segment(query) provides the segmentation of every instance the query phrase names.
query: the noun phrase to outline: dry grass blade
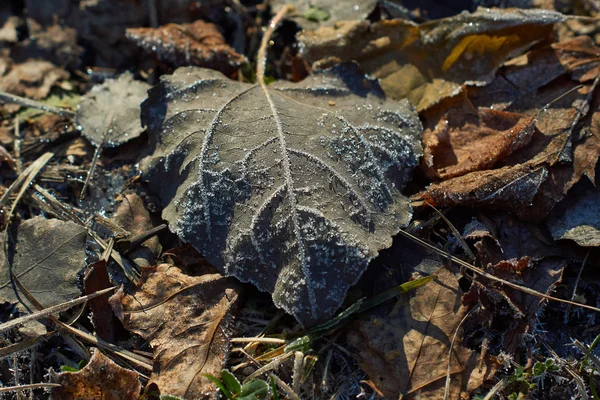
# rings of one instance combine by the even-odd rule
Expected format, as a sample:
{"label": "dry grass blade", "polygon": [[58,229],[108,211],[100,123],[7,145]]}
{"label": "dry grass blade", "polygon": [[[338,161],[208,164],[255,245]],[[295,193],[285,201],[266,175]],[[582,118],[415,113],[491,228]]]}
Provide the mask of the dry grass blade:
{"label": "dry grass blade", "polygon": [[600,370],[600,359],[590,351],[591,350],[578,340],[573,341],[573,345],[579,349],[594,365],[597,370]]}
{"label": "dry grass blade", "polygon": [[56,387],[61,387],[61,385],[60,384],[52,383],[36,383],[38,384],[33,384],[23,385],[8,387],[0,387],[0,393],[15,392],[23,391],[25,390],[42,389]]}
{"label": "dry grass blade", "polygon": [[233,343],[259,343],[280,344],[286,344],[289,342],[283,339],[273,338],[266,338],[254,337],[252,338],[233,338],[229,340]]}
{"label": "dry grass blade", "polygon": [[29,321],[45,318],[57,313],[71,308],[103,294],[108,293],[116,288],[111,287],[86,296],[79,297],[79,298],[44,309],[31,314],[26,315],[7,322],[0,325],[0,332],[2,332],[12,328]]}
{"label": "dry grass blade", "polygon": [[475,254],[473,253],[468,245],[460,233],[448,219],[444,214],[431,204],[427,203],[435,212],[440,218],[444,220],[444,221],[450,229],[453,235],[458,241],[465,252],[471,260],[475,260],[476,258]]}
{"label": "dry grass blade", "polygon": [[33,188],[40,198],[37,196],[32,196],[35,201],[37,199],[38,205],[41,209],[54,215],[58,218],[64,221],[71,221],[85,227],[85,223],[78,215],[82,215],[81,211],[67,205],[58,199],[47,190],[37,184],[33,184]]}
{"label": "dry grass blade", "polygon": [[8,202],[10,197],[17,189],[22,188],[13,204],[9,217],[12,213],[19,199],[25,191],[29,184],[54,155],[54,153],[49,152],[42,155],[20,174],[17,178],[7,190],[0,199],[0,207],[5,206]]}
{"label": "dry grass blade", "polygon": [[66,117],[71,118],[75,116],[75,114],[73,111],[61,108],[52,107],[40,102],[18,96],[5,92],[0,92],[0,103],[11,103],[21,105],[21,106],[33,108],[58,115],[62,117]]}
{"label": "dry grass blade", "polygon": [[281,389],[286,392],[287,396],[292,400],[301,400],[299,396],[282,380],[274,374],[270,374],[270,376]]}
{"label": "dry grass blade", "polygon": [[488,279],[530,295],[547,300],[559,302],[582,308],[588,309],[596,312],[600,312],[600,308],[595,307],[584,304],[578,303],[568,300],[553,297],[526,287],[518,285],[497,277],[486,272],[458,258],[415,236],[403,230],[399,230],[399,234],[416,243],[444,257],[484,278]]}
{"label": "dry grass blade", "polygon": [[[125,258],[121,256],[119,252],[113,249],[110,251],[110,255],[112,258],[123,270],[128,279],[137,285],[141,276],[139,269],[135,265]],[[91,230],[88,230],[88,234],[105,250],[110,246],[95,232]]]}
{"label": "dry grass blade", "polygon": [[462,319],[458,325],[454,333],[451,343],[449,347],[448,360],[448,366],[447,370],[446,381],[444,391],[444,400],[448,400],[450,393],[450,387],[452,371],[451,367],[452,355],[458,334],[463,324],[467,319],[467,318],[480,308],[480,304],[478,304],[470,310]]}
{"label": "dry grass blade", "polygon": [[[67,332],[80,338],[103,349],[117,354],[124,359],[141,368],[151,371],[152,369],[150,362],[143,357],[119,347],[78,329],[72,327],[60,321],[55,317],[48,314],[48,318],[52,320],[62,332]],[[25,297],[40,311],[44,311],[44,308],[22,284],[17,277],[13,275],[16,284],[22,292]],[[93,294],[96,297],[115,288],[108,288]]]}

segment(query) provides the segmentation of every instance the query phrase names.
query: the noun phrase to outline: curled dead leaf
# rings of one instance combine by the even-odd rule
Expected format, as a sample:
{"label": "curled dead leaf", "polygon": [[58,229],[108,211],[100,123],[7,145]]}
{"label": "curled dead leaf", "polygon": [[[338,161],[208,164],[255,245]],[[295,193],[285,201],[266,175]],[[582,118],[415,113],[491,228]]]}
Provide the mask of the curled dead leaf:
{"label": "curled dead leaf", "polygon": [[167,62],[175,67],[184,66],[197,66],[219,70],[226,74],[230,74],[247,61],[246,57],[238,53],[228,45],[219,30],[217,25],[200,20],[187,24],[169,24],[156,28],[128,28],[126,36],[147,52],[155,55],[159,60]]}
{"label": "curled dead leaf", "polygon": [[139,397],[141,386],[138,375],[135,371],[129,370],[121,367],[108,358],[99,350],[95,349],[91,359],[83,369],[77,372],[66,372],[56,373],[52,371],[50,374],[52,383],[59,383],[62,387],[53,387],[50,392],[51,400],[95,399],[110,400],[137,400]]}
{"label": "curled dead leaf", "polygon": [[520,114],[484,108],[480,108],[469,113],[460,108],[452,108],[442,117],[434,128],[425,130],[423,134],[424,155],[423,160],[425,172],[433,179],[447,179],[475,171],[489,169],[502,159],[528,144],[535,131],[535,120],[533,116],[527,117]]}

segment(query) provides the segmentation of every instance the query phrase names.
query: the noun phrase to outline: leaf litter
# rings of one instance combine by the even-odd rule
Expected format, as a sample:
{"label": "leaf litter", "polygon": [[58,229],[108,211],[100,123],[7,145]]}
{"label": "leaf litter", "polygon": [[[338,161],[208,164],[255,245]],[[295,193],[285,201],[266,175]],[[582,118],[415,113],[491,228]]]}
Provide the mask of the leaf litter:
{"label": "leaf litter", "polygon": [[[470,397],[533,398],[578,397],[597,384],[593,369],[579,350],[593,347],[597,300],[594,184],[598,157],[598,57],[592,8],[559,10],[587,15],[568,17],[553,10],[485,9],[453,15],[475,3],[450,4],[371,2],[300,2],[275,30],[282,13],[264,30],[271,10],[259,2],[128,2],[89,1],[77,8],[57,0],[41,7],[1,6],[0,81],[9,83],[0,110],[0,138],[7,155],[0,166],[3,218],[8,253],[1,265],[18,273],[23,264],[44,265],[50,276],[16,279],[0,308],[3,325],[0,369],[17,386],[4,391],[32,392],[41,399],[47,368],[82,367],[95,345],[119,365],[114,374],[131,376],[129,384],[110,389],[113,398],[162,397],[200,398],[214,396],[216,388],[235,397],[279,398],[380,396],[413,398]],[[61,389],[98,391],[109,387],[82,369],[76,385],[65,382]],[[87,170],[97,162],[86,201],[77,200]],[[115,369],[94,350],[92,369]],[[123,285],[111,302],[124,324],[117,320],[104,292]],[[79,149],[83,135],[97,146],[96,154]],[[115,119],[121,120],[112,147],[107,140]],[[76,234],[77,245],[66,244],[62,231]],[[92,124],[77,131],[84,109]],[[60,113],[50,117],[19,106]],[[427,283],[412,293],[397,289]],[[45,227],[32,238],[26,232],[33,227]],[[83,99],[76,119],[70,110]],[[18,304],[14,288],[31,311]],[[89,299],[90,308],[72,307]],[[46,77],[35,66],[50,68]],[[55,278],[68,269],[69,279]]]}

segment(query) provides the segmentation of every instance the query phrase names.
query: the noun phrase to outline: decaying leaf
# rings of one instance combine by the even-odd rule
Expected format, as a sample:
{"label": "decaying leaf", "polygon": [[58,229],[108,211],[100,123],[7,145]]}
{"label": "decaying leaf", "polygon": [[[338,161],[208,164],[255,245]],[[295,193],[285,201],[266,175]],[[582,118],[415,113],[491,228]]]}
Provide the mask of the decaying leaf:
{"label": "decaying leaf", "polygon": [[527,117],[520,114],[484,108],[467,112],[460,108],[452,108],[441,118],[433,129],[426,129],[423,134],[424,154],[423,160],[425,172],[433,179],[447,179],[475,171],[491,168],[500,160],[528,144],[535,130],[535,117]]}
{"label": "decaying leaf", "polygon": [[451,352],[451,343],[462,319],[469,309],[461,305],[462,292],[459,288],[458,281],[452,272],[443,267],[436,272],[436,280],[416,290],[410,299],[401,299],[391,312],[387,311],[357,322],[355,329],[349,332],[348,341],[357,351],[358,361],[362,368],[369,374],[370,382],[382,392],[385,398],[405,398],[436,399],[443,398],[445,380],[448,369],[448,358],[451,353],[451,375],[450,398],[455,399],[460,398],[460,393],[473,391],[494,373],[495,368],[484,364],[481,370],[477,366],[479,355],[463,345],[460,330]]}
{"label": "decaying leaf", "polygon": [[136,372],[121,367],[105,356],[97,349],[95,349],[91,359],[83,369],[77,372],[62,372],[60,373],[50,372],[51,382],[63,385],[60,387],[53,387],[51,390],[51,400],[58,400],[91,399],[114,400],[137,400],[139,397],[141,385]]}
{"label": "decaying leaf", "polygon": [[530,206],[541,185],[547,179],[548,173],[546,167],[537,167],[529,165],[517,165],[513,167],[505,167],[494,170],[477,171],[455,178],[429,185],[426,190],[411,197],[415,205],[426,203],[436,206],[466,205],[473,206],[487,206],[494,209],[517,210]]}
{"label": "decaying leaf", "polygon": [[591,188],[584,191],[577,191],[577,197],[569,196],[560,204],[552,211],[547,220],[547,225],[552,235],[555,240],[564,239],[569,239],[574,241],[581,246],[588,247],[595,247],[600,246],[600,192],[595,188]]}
{"label": "decaying leaf", "polygon": [[178,268],[168,264],[162,264],[156,267],[145,268],[140,283],[133,293],[125,294],[122,289],[109,300],[116,314],[127,329],[140,335],[150,343],[154,351],[153,372],[148,386],[156,385],[161,393],[175,395],[187,399],[198,399],[215,390],[215,385],[203,375],[219,376],[228,355],[228,339],[233,309],[236,305],[240,291],[240,284],[229,278],[225,278],[218,274],[213,274],[196,277],[186,275]]}
{"label": "decaying leaf", "polygon": [[55,83],[61,80],[67,79],[69,75],[66,71],[46,61],[34,60],[29,60],[24,63],[13,65],[9,72],[3,77],[0,77],[0,88],[4,91],[36,100],[40,100],[46,97]]}
{"label": "decaying leaf", "polygon": [[147,52],[154,54],[159,60],[167,62],[176,67],[183,66],[196,66],[214,69],[230,74],[247,61],[246,57],[236,52],[228,45],[219,30],[217,25],[200,20],[187,24],[169,24],[156,28],[133,28],[127,29],[127,37]]}
{"label": "decaying leaf", "polygon": [[[86,228],[71,222],[65,222],[55,219],[46,219],[42,217],[37,217],[24,221],[19,227],[12,262],[12,271],[27,290],[45,307],[56,305],[79,296],[78,275],[85,266],[85,242],[87,234]],[[8,263],[1,263],[0,268],[0,298],[12,302],[23,301],[31,308],[29,303],[21,293],[18,298],[15,293],[16,286],[12,281]]]}
{"label": "decaying leaf", "polygon": [[[440,205],[471,205],[504,209],[532,222],[540,222],[554,206],[584,174],[593,179],[595,166],[600,154],[598,118],[587,110],[595,110],[599,103],[593,94],[595,82],[585,81],[583,88],[575,78],[589,76],[588,72],[598,69],[597,61],[588,55],[599,51],[595,47],[584,52],[576,39],[560,46],[554,44],[533,50],[508,62],[491,84],[485,87],[469,87],[466,93],[443,101],[424,113],[426,132],[424,136],[426,146],[424,164],[426,171],[432,178],[449,177],[445,181],[433,184],[413,198],[421,204],[425,201]],[[500,160],[501,169],[475,171],[453,179],[448,172],[461,172],[460,153],[453,150],[454,146],[460,147],[463,132],[446,129],[445,121],[452,121],[448,116],[464,114],[483,107],[512,112],[523,116],[523,121],[530,121],[527,129],[535,129],[526,135],[527,145],[510,151]],[[511,146],[510,129],[504,138],[505,142],[494,150],[490,145],[462,157],[463,164],[475,168],[483,156],[489,156],[490,163],[494,162],[503,146]],[[480,145],[464,136],[465,143],[474,148]],[[435,155],[440,157],[442,169],[436,169]],[[473,125],[475,134],[483,134],[480,126]],[[485,168],[485,159],[480,165]],[[570,52],[564,49],[576,49]],[[448,163],[452,168],[444,167]],[[512,200],[506,200],[507,194]]]}
{"label": "decaying leaf", "polygon": [[[473,283],[463,302],[472,305],[478,302],[486,305],[469,317],[469,325],[475,326],[479,331],[482,327],[489,332],[500,331],[504,333],[499,337],[494,337],[489,347],[504,351],[510,354],[516,351],[522,344],[522,336],[528,332],[537,322],[540,315],[540,309],[545,303],[544,299],[484,279],[478,278]],[[549,296],[562,279],[562,273],[567,261],[556,258],[548,258],[535,263],[525,257],[520,259],[509,259],[487,268],[488,272]]]}
{"label": "decaying leaf", "polygon": [[299,83],[278,82],[265,87],[227,80],[219,73],[204,69],[180,68],[172,75],[162,77],[161,83],[149,92],[149,98],[143,105],[144,119],[157,144],[153,155],[141,162],[142,175],[161,199],[164,207],[163,216],[180,238],[191,243],[214,265],[226,274],[254,284],[260,289],[272,293],[275,304],[307,324],[331,317],[343,300],[348,288],[356,282],[378,250],[390,246],[392,236],[410,221],[411,209],[400,192],[422,152],[418,141],[421,125],[414,110],[407,101],[386,101],[376,81],[363,77],[351,63],[315,74]]}
{"label": "decaying leaf", "polygon": [[115,147],[139,136],[144,130],[140,120],[140,104],[146,97],[146,93],[149,87],[147,83],[135,80],[130,73],[125,73],[115,80],[108,80],[104,84],[94,86],[87,94],[82,97],[76,112],[76,120],[82,129],[82,134],[96,146],[102,146]]}
{"label": "decaying leaf", "polygon": [[480,85],[491,81],[497,68],[512,55],[547,37],[552,32],[553,24],[565,20],[565,16],[554,11],[538,10],[504,10],[480,8],[474,13],[458,15],[454,17],[429,22],[419,25],[399,19],[372,23],[365,21],[350,21],[338,22],[331,27],[322,27],[315,31],[303,31],[297,36],[302,45],[302,55],[317,67],[343,61],[357,60],[364,71],[381,79],[381,84],[387,95],[394,99],[409,98],[419,111],[429,108],[441,99],[455,95],[461,91],[461,85],[467,82]]}

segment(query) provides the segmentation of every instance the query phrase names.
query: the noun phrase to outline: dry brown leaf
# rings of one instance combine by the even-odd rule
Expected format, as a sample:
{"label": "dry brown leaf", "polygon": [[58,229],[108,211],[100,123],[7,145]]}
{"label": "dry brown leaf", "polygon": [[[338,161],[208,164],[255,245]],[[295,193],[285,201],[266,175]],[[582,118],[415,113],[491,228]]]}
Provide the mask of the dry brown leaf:
{"label": "dry brown leaf", "polygon": [[387,20],[370,23],[366,21],[344,21],[336,23],[333,27],[322,27],[315,31],[303,31],[298,37],[302,45],[302,55],[317,67],[350,60],[358,61],[364,71],[380,79],[382,87],[388,96],[394,99],[409,98],[419,111],[425,110],[443,98],[455,95],[461,91],[461,85],[466,82],[489,83],[498,67],[510,56],[547,37],[552,31],[553,24],[565,20],[564,16],[553,11],[531,10],[502,10],[481,8],[471,14],[463,14],[418,25],[402,20]]}
{"label": "dry brown leaf", "polygon": [[29,60],[24,63],[14,65],[10,71],[5,76],[0,78],[0,88],[4,91],[36,100],[40,100],[46,97],[49,93],[52,86],[60,80],[68,79],[69,75],[66,71],[46,61],[36,60]]}
{"label": "dry brown leaf", "polygon": [[184,66],[199,66],[219,70],[225,73],[230,74],[247,61],[246,57],[236,52],[228,45],[219,30],[217,25],[202,20],[198,20],[190,24],[169,24],[156,28],[133,28],[127,29],[127,38],[133,41],[148,53],[155,54],[159,60],[170,63],[175,67]]}
{"label": "dry brown leaf", "polygon": [[434,128],[424,130],[423,137],[424,154],[423,161],[425,171],[432,179],[447,179],[471,172],[490,168],[503,158],[528,144],[535,130],[535,117],[527,117],[520,114],[485,108],[481,108],[468,112],[461,108],[456,107],[449,110],[438,122]]}
{"label": "dry brown leaf", "polygon": [[162,264],[156,267],[145,268],[139,285],[132,294],[125,294],[122,289],[109,300],[116,314],[128,330],[140,335],[149,342],[154,351],[153,372],[147,387],[157,386],[161,393],[174,395],[189,399],[203,398],[206,394],[215,390],[215,385],[203,375],[218,376],[228,355],[228,334],[230,330],[232,308],[236,305],[240,291],[240,286],[235,280],[222,277],[219,273],[197,277],[185,275],[179,268],[166,264]]}
{"label": "dry brown leaf", "polygon": [[[357,351],[358,362],[369,375],[371,383],[377,387],[387,398],[403,398],[438,399],[443,397],[444,388],[448,367],[448,357],[453,337],[468,309],[461,305],[462,292],[459,288],[458,281],[454,274],[446,268],[442,268],[435,272],[438,276],[436,280],[416,290],[410,300],[402,300],[391,312],[386,312],[377,317],[372,315],[369,320],[359,321],[348,335],[348,341]],[[452,349],[450,398],[455,399],[460,398],[460,394],[474,390],[493,375],[495,368],[485,365],[481,371],[476,366],[478,357],[477,353],[464,347],[461,334],[459,333]]]}
{"label": "dry brown leaf", "polygon": [[56,374],[51,370],[51,382],[63,385],[60,387],[52,387],[51,392],[51,400],[86,400],[91,399],[114,400],[137,400],[139,397],[141,385],[136,372],[121,367],[106,357],[97,349],[95,349],[91,359],[83,369],[77,372],[64,372]]}
{"label": "dry brown leaf", "polygon": [[[461,115],[466,110],[480,110],[484,107],[513,112],[532,118],[536,128],[528,144],[506,156],[500,161],[506,166],[493,170],[479,171],[446,180],[432,185],[413,197],[417,205],[427,202],[440,205],[468,205],[508,210],[522,218],[534,222],[540,222],[552,208],[583,175],[594,176],[594,168],[600,152],[600,143],[593,127],[593,115],[586,115],[588,109],[597,109],[598,99],[589,104],[593,86],[590,82],[578,89],[579,81],[571,79],[570,75],[584,76],[597,69],[597,62],[588,55],[600,51],[597,47],[586,52],[578,39],[567,43],[540,48],[510,61],[491,84],[482,88],[468,88],[467,94],[443,101],[424,113],[426,126],[439,125],[436,137],[430,133],[425,135],[425,144],[433,143],[438,153],[426,150],[425,154],[430,156],[423,161],[426,172],[433,177],[445,177],[436,170],[431,155],[441,154],[442,167],[458,160],[459,153],[448,149],[449,145],[453,145],[452,136],[444,137],[444,122],[448,115]],[[478,160],[482,145],[469,154],[465,151],[465,159]],[[446,142],[436,143],[437,136],[441,136]],[[469,146],[477,146],[477,141],[469,140]],[[492,151],[490,157],[492,162],[496,154]]]}
{"label": "dry brown leaf", "polygon": [[492,209],[513,210],[519,210],[530,206],[541,185],[546,179],[549,171],[544,167],[536,167],[529,165],[517,165],[504,167],[493,170],[477,171],[438,183],[431,184],[423,191],[411,197],[414,206],[419,206],[428,203],[435,206],[450,206],[454,205],[473,206],[485,206]]}

